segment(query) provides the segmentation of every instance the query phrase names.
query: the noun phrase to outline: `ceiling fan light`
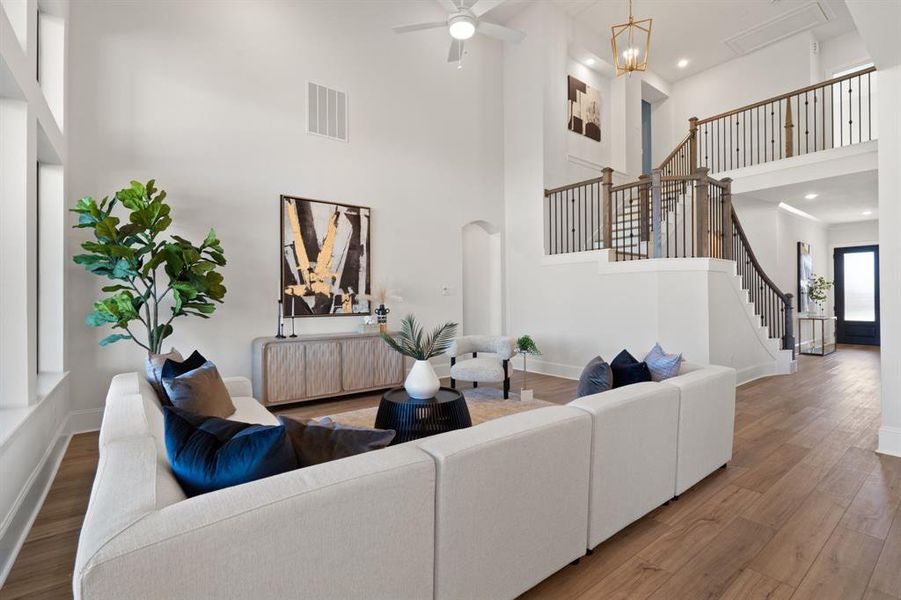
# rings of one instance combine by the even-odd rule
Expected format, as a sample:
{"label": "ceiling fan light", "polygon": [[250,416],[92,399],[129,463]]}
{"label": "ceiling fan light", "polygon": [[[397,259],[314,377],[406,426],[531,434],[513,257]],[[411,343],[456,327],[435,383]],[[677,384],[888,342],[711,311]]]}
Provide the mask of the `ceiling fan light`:
{"label": "ceiling fan light", "polygon": [[454,39],[461,40],[466,40],[472,37],[475,32],[475,25],[471,19],[465,16],[460,16],[452,19],[449,25],[449,33]]}

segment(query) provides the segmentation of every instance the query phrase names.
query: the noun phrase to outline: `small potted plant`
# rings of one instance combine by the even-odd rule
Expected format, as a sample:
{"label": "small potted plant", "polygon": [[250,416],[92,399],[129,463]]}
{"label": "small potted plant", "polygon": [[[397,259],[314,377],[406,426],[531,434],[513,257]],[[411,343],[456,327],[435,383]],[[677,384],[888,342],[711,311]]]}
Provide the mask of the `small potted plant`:
{"label": "small potted plant", "polygon": [[516,340],[517,351],[523,356],[523,382],[520,397],[521,400],[526,401],[531,400],[533,393],[531,389],[527,389],[527,355],[538,356],[542,354],[533,339],[528,335],[523,335]]}
{"label": "small potted plant", "polygon": [[833,282],[828,280],[824,277],[813,273],[808,281],[808,298],[814,302],[816,307],[812,315],[821,316],[825,315],[824,304],[828,297],[828,292],[833,286]]}
{"label": "small potted plant", "polygon": [[456,323],[448,322],[436,328],[427,336],[413,315],[408,315],[402,320],[400,332],[394,337],[384,332],[380,335],[387,345],[404,356],[414,359],[414,364],[404,383],[404,388],[410,397],[416,399],[433,399],[440,388],[440,382],[429,360],[445,353],[453,341],[457,327]]}

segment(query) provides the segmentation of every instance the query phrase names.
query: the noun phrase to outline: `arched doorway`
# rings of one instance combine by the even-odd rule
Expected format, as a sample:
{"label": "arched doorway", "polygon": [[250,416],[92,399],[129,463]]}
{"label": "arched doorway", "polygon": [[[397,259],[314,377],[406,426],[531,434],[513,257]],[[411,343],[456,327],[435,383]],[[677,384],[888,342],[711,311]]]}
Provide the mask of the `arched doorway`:
{"label": "arched doorway", "polygon": [[501,232],[493,225],[485,221],[473,221],[462,228],[463,275],[462,282],[463,312],[462,333],[467,334],[501,335],[503,326],[503,303],[502,299],[503,279]]}

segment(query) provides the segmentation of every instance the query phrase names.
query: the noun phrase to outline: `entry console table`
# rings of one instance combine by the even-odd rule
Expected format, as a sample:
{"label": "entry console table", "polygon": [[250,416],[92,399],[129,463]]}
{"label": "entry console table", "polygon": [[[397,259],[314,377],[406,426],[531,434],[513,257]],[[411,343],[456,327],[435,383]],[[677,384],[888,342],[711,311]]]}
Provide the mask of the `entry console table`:
{"label": "entry console table", "polygon": [[388,347],[377,333],[343,333],[339,334],[301,335],[295,338],[276,339],[272,337],[258,338],[253,341],[253,387],[255,397],[265,405],[290,403],[395,387],[402,383],[404,376],[404,361],[402,356]]}

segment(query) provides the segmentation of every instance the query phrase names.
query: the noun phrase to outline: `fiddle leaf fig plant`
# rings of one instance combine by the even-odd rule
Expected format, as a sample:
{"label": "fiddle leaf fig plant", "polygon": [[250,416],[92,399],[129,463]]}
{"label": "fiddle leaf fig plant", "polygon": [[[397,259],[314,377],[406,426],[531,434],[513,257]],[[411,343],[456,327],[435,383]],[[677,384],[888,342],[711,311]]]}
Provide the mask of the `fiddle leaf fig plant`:
{"label": "fiddle leaf fig plant", "polygon": [[[178,317],[195,316],[206,319],[216,311],[216,303],[221,303],[226,293],[222,275],[217,269],[226,264],[224,252],[214,230],[210,230],[200,246],[176,234],[168,238],[163,235],[172,222],[170,205],[165,202],[166,192],[157,188],[153,179],[144,184],[133,180],[128,187],[98,201],[90,197],[81,198],[71,212],[78,214],[78,223],[73,227],[91,230],[95,239],[81,243],[84,253],[72,258],[89,272],[114,282],[101,288],[107,296],[94,303],[92,312],[86,317],[85,324],[95,327],[110,325],[116,332],[99,341],[102,347],[121,340],[130,340],[151,353],[161,353],[163,341],[173,333],[172,321]],[[124,221],[114,214],[120,206],[128,211]]]}

